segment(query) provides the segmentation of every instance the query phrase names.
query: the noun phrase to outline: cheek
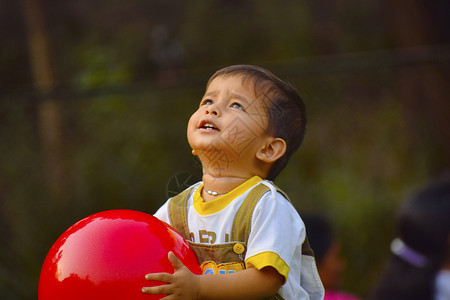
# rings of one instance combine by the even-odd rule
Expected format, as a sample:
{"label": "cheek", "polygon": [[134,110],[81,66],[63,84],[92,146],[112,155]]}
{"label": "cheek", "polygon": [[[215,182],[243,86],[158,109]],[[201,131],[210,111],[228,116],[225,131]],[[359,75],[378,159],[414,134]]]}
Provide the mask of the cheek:
{"label": "cheek", "polygon": [[195,130],[198,122],[196,117],[197,113],[194,113],[189,120],[187,126],[187,134],[188,140],[190,140],[190,136]]}
{"label": "cheek", "polygon": [[188,128],[192,126],[193,126],[193,124],[197,122],[199,117],[199,110],[196,110],[191,116],[188,122]]}

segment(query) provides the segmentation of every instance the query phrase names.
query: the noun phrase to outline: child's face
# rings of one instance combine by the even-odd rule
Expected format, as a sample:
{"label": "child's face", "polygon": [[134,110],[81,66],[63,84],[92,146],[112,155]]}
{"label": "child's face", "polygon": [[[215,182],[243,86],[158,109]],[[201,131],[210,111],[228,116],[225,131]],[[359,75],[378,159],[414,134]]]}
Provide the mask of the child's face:
{"label": "child's face", "polygon": [[202,151],[214,148],[233,156],[234,160],[248,159],[265,140],[269,136],[267,133],[268,121],[267,110],[265,106],[264,99],[257,99],[252,84],[243,85],[241,76],[232,76],[228,77],[219,77],[214,79],[208,87],[198,109],[191,117],[188,124],[187,132],[189,144],[198,154]]}

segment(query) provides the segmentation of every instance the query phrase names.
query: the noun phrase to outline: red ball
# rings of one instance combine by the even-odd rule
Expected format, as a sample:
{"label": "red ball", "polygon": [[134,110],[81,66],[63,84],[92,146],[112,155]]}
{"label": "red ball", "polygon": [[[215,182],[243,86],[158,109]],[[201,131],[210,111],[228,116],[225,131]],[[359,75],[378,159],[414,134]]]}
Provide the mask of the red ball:
{"label": "red ball", "polygon": [[60,236],[48,252],[42,267],[39,282],[38,296],[40,300],[56,300],[63,299],[67,300],[114,299],[160,299],[164,295],[148,295],[141,292],[142,287],[158,285],[162,282],[146,281],[144,276],[149,273],[164,272],[173,273],[173,268],[168,258],[168,252],[172,251],[194,274],[201,274],[197,259],[186,241],[169,225],[146,213],[130,210],[109,210],[92,215],[81,220],[73,225]]}

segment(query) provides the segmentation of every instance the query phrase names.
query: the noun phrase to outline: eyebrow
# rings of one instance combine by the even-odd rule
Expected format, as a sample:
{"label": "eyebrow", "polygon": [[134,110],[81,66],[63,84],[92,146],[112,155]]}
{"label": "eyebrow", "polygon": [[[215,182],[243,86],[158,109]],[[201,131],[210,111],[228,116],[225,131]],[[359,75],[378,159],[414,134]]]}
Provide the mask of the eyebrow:
{"label": "eyebrow", "polygon": [[232,93],[231,96],[243,101],[247,104],[251,103],[250,102],[245,96],[238,93]]}
{"label": "eyebrow", "polygon": [[205,92],[204,96],[216,96],[217,94],[217,92],[215,91],[211,91],[206,93]]}
{"label": "eyebrow", "polygon": [[[236,98],[246,103],[246,104],[250,104],[251,103],[248,98],[241,94],[234,92],[232,94],[231,92],[231,97]],[[218,92],[216,91],[210,91],[206,93],[205,93],[203,97],[204,97],[213,96],[211,97],[217,96]]]}

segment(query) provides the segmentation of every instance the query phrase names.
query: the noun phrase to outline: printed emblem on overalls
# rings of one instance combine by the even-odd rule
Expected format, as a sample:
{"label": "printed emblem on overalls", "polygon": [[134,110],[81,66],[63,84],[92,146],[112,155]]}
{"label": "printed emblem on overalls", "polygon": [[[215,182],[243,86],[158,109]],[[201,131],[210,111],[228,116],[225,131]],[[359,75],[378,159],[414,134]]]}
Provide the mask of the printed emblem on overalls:
{"label": "printed emblem on overalls", "polygon": [[233,273],[244,270],[245,268],[243,263],[241,262],[222,263],[217,265],[215,262],[211,261],[206,261],[201,264],[202,275],[203,274],[228,274]]}

